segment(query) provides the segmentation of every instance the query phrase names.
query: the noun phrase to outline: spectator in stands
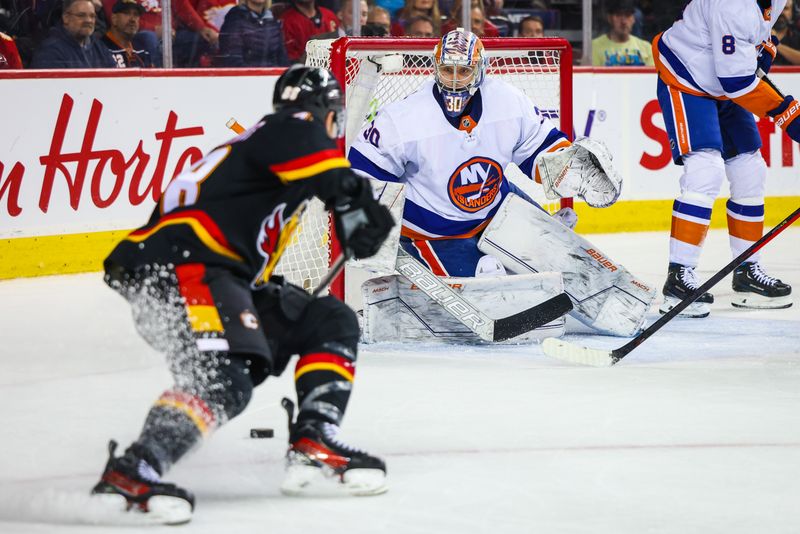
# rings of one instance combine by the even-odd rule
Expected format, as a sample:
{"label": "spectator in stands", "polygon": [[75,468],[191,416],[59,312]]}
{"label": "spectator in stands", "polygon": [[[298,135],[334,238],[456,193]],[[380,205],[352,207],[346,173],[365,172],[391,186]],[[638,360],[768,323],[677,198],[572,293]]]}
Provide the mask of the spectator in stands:
{"label": "spectator in stands", "polygon": [[[197,8],[199,0],[172,0],[179,8],[178,23],[175,27],[173,43],[173,58],[175,67],[210,67],[211,59],[217,53],[219,44],[219,29],[210,22],[203,18]],[[222,0],[225,5],[228,0]]]}
{"label": "spectator in stands", "polygon": [[4,33],[0,32],[0,69],[22,69],[23,67],[21,59],[15,43],[14,39]]}
{"label": "spectator in stands", "polygon": [[416,15],[409,20],[406,29],[406,35],[410,37],[423,38],[431,38],[440,36],[436,30],[433,22],[430,17],[423,15]]}
{"label": "spectator in stands", "polygon": [[173,46],[176,66],[197,67],[195,66],[205,67],[210,66],[212,57],[216,55],[219,47],[219,33],[227,13],[237,4],[237,0],[171,0],[175,2],[185,2],[183,10],[184,15],[180,20],[181,24],[178,25]]}
{"label": "spectator in stands", "polygon": [[96,17],[94,5],[90,0],[63,0],[62,24],[53,28],[49,36],[34,52],[31,68],[114,68],[116,64],[107,47],[93,35]]}
{"label": "spectator in stands", "polygon": [[[20,56],[24,66],[29,64],[34,44],[42,41],[38,36],[43,34],[42,26],[31,3],[35,0],[0,0],[0,32],[7,34],[14,42],[15,54]],[[0,49],[11,45],[0,43]]]}
{"label": "spectator in stands", "polygon": [[438,35],[441,24],[441,15],[437,0],[406,0],[405,5],[398,13],[397,20],[391,25],[391,34],[394,36],[401,36],[409,34],[407,30],[410,24],[411,20],[420,15],[428,17],[434,23],[434,33]]}
{"label": "spectator in stands", "polygon": [[386,10],[390,17],[391,18],[395,16],[405,5],[405,0],[375,0],[374,7],[380,7],[385,10]]}
{"label": "spectator in stands", "polygon": [[[483,0],[471,0],[471,8],[472,6],[471,16],[472,32],[481,37],[499,37],[499,31],[496,26],[486,19],[485,15],[486,11],[484,5]],[[450,17],[442,26],[441,33],[445,34],[461,26],[462,14],[462,4],[461,0],[456,0],[453,5]]]}
{"label": "spectator in stands", "polygon": [[[334,39],[345,36],[353,36],[353,31],[352,2],[346,0],[336,14],[342,24],[334,31],[316,35],[313,39]],[[360,15],[360,25],[362,28],[362,36],[364,33],[363,28],[367,21],[369,7],[366,0],[361,0]]]}
{"label": "spectator in stands", "polygon": [[152,57],[156,51],[145,49],[137,40],[140,18],[145,9],[134,0],[118,0],[112,9],[111,23],[108,32],[100,39],[108,48],[118,67],[123,68],[133,67],[148,68],[153,66]]}
{"label": "spectator in stands", "polygon": [[336,31],[340,24],[338,19],[332,11],[316,5],[314,0],[293,0],[291,4],[283,13],[281,19],[283,27],[286,49],[290,62],[299,62],[304,54],[306,42],[313,36],[323,33]]}
{"label": "spectator in stands", "polygon": [[[160,38],[162,31],[161,25],[162,19],[160,3],[158,1],[144,0],[137,0],[143,11],[140,18],[139,27],[140,31],[146,31],[151,33]],[[116,0],[103,0],[104,11],[107,19],[110,20],[113,13],[113,8],[116,4]],[[173,8],[173,15],[177,16],[177,11],[176,2],[172,2]],[[176,22],[173,18],[173,30]]]}
{"label": "spectator in stands", "polygon": [[224,67],[266,67],[289,66],[289,61],[280,24],[267,7],[267,0],[244,0],[243,3],[230,9],[225,17],[220,34],[220,49],[217,63]]}
{"label": "spectator in stands", "polygon": [[609,26],[608,33],[601,35],[592,41],[592,63],[596,66],[634,66],[653,65],[653,60],[650,43],[631,34],[634,23],[635,6],[633,0],[611,0],[606,10],[606,19]]}
{"label": "spectator in stands", "polygon": [[544,37],[544,22],[542,18],[538,16],[529,16],[522,19],[519,24],[519,37],[536,38]]}
{"label": "spectator in stands", "polygon": [[[180,67],[207,66],[210,58],[218,46],[218,29],[212,24],[207,22],[198,12],[196,7],[200,0],[171,0],[172,12],[172,35],[174,66]],[[145,9],[140,19],[140,32],[151,32],[137,37],[138,40],[148,39],[148,49],[158,50],[162,32],[162,12],[159,0],[136,0]],[[102,0],[106,16],[110,20],[112,9],[117,0]],[[155,54],[154,63],[160,67],[160,54]],[[230,4],[231,0],[207,0],[211,2],[217,1]]]}
{"label": "spectator in stands", "polygon": [[98,39],[102,39],[102,38],[108,30],[110,18],[106,18],[103,8],[103,4],[102,0],[91,0],[95,10],[96,19],[95,20],[95,27],[94,34]]}
{"label": "spectator in stands", "polygon": [[777,51],[777,55],[773,64],[778,65],[800,65],[800,34],[794,20],[794,0],[787,0],[786,6],[773,27],[772,32],[780,41]]}
{"label": "spectator in stands", "polygon": [[219,32],[227,14],[233,7],[241,3],[236,0],[190,0],[190,3],[193,3],[198,14],[203,20],[207,26]]}
{"label": "spectator in stands", "polygon": [[389,11],[378,5],[374,5],[368,10],[367,23],[368,26],[384,28],[385,32],[385,35],[389,35],[391,30],[391,17]]}

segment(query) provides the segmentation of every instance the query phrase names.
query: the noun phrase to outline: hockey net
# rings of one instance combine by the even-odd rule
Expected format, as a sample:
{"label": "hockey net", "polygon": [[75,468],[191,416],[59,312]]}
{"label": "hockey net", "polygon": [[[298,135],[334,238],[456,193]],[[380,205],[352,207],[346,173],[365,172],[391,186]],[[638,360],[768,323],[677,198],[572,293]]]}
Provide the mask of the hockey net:
{"label": "hockey net", "polygon": [[[382,38],[341,38],[337,40],[310,40],[307,45],[307,65],[330,68],[345,89],[347,131],[344,141],[345,151],[366,120],[384,105],[403,99],[415,91],[426,81],[433,78],[433,49],[438,39]],[[488,60],[487,76],[498,77],[515,86],[528,96],[541,113],[551,119],[565,132],[572,133],[572,52],[568,41],[558,38],[495,38],[483,40]],[[291,281],[309,290],[314,289],[327,272],[331,262],[339,253],[336,241],[332,236],[329,214],[319,200],[314,200],[307,210],[292,244],[285,251],[277,270]],[[513,182],[552,212],[561,206],[544,198],[541,188],[526,180],[520,181],[509,175]],[[338,277],[329,292],[344,299],[344,277]]]}

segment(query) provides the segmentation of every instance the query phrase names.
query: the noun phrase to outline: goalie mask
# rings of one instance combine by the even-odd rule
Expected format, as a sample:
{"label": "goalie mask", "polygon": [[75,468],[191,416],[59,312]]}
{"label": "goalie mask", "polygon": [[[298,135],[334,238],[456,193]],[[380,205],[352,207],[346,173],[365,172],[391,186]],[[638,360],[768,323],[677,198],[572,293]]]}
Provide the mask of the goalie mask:
{"label": "goalie mask", "polygon": [[486,61],[483,44],[476,35],[461,28],[458,28],[444,35],[434,49],[435,81],[444,101],[444,108],[447,115],[451,117],[457,117],[462,113],[469,101],[484,80]]}
{"label": "goalie mask", "polygon": [[338,136],[344,135],[345,130],[344,98],[341,88],[337,80],[329,70],[324,68],[308,67],[299,65],[288,68],[278,79],[273,94],[273,109],[277,111],[290,108],[309,112],[317,119],[324,123],[329,112],[333,111]]}

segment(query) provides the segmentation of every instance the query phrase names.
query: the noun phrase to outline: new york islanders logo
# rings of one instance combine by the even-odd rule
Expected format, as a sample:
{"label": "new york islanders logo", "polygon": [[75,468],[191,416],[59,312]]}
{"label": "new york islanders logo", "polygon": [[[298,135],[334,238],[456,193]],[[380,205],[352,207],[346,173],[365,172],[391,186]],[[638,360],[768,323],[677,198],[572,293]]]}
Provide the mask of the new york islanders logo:
{"label": "new york islanders logo", "polygon": [[499,163],[487,157],[474,157],[459,166],[451,176],[448,183],[448,191],[451,202],[462,211],[474,213],[492,204],[499,193],[503,178],[503,170]]}

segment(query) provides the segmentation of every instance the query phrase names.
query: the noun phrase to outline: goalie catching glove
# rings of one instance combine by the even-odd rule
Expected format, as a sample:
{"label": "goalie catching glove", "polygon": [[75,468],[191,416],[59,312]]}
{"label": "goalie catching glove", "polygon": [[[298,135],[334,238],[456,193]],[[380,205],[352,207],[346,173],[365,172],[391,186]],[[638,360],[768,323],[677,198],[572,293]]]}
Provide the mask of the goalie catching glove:
{"label": "goalie catching glove", "polygon": [[395,223],[387,208],[379,203],[374,197],[368,180],[349,173],[342,178],[341,193],[329,202],[328,208],[333,212],[337,236],[347,257],[356,259],[370,257],[376,254]]}
{"label": "goalie catching glove", "polygon": [[541,155],[537,164],[537,173],[547,197],[553,199],[578,196],[593,207],[606,207],[615,203],[621,192],[622,178],[611,163],[612,157],[607,148],[602,142],[586,137],[580,137],[568,148]]}

